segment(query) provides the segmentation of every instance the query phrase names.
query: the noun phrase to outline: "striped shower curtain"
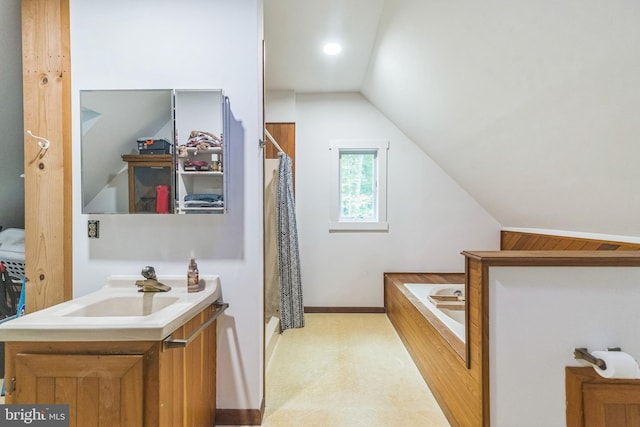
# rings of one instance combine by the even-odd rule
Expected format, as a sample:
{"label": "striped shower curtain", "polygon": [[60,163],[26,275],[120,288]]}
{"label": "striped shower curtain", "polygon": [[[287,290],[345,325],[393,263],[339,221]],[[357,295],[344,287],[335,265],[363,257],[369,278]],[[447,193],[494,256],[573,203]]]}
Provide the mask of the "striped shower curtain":
{"label": "striped shower curtain", "polygon": [[280,323],[282,332],[287,329],[304,327],[304,315],[298,242],[297,230],[293,192],[291,159],[287,154],[281,153],[279,163],[277,201],[276,209],[278,261],[280,296]]}

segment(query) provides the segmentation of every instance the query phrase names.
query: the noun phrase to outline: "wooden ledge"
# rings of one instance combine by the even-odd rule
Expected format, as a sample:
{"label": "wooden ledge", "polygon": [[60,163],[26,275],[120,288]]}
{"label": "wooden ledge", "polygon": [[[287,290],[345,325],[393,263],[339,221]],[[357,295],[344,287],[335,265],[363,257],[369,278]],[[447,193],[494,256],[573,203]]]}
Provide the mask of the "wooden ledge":
{"label": "wooden ledge", "polygon": [[467,258],[477,260],[488,266],[632,266],[640,266],[640,251],[528,251],[513,250],[509,251],[464,251],[460,253]]}

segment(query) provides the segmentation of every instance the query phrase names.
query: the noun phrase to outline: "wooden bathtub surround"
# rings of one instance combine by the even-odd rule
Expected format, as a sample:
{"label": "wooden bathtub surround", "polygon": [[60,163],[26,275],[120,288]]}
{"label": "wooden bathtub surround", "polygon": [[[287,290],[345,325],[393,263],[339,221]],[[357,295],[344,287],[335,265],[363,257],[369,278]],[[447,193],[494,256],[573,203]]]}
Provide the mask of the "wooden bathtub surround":
{"label": "wooden bathtub surround", "polygon": [[[445,326],[438,322],[428,323],[429,316],[435,318],[427,308],[413,303],[414,296],[404,287],[404,283],[432,283],[437,284],[462,283],[465,277],[463,273],[420,274],[416,273],[385,273],[384,278],[384,295],[387,314],[419,370],[452,426],[482,426],[482,392],[480,355],[471,353],[470,370],[465,361],[465,345]],[[445,339],[446,333],[457,339],[458,349],[451,344],[456,341]]]}
{"label": "wooden bathtub surround", "polygon": [[[435,329],[463,360],[467,357],[464,343],[443,323],[427,308],[420,302],[418,298],[402,284],[408,283],[443,284],[459,284],[464,282],[464,273],[440,273],[414,274],[410,273],[405,276],[406,281],[400,283],[400,291],[423,316],[428,323]],[[400,275],[399,273],[391,273],[394,279]],[[388,312],[386,305],[386,294],[385,296],[385,307],[382,309]],[[418,279],[422,276],[422,280]],[[418,281],[410,281],[412,280],[420,280]]]}
{"label": "wooden bathtub surround", "polygon": [[402,284],[407,283],[460,283],[463,274],[440,275],[395,273],[384,273],[384,291],[387,314],[450,423],[454,426],[490,426],[489,319],[489,267],[512,266],[530,267],[575,266],[607,266],[616,267],[627,266],[640,267],[640,251],[464,251],[465,261],[465,292],[467,304],[466,317],[466,345],[461,353],[445,335],[448,330],[425,320],[429,316],[426,308],[421,309],[412,302],[415,298]]}

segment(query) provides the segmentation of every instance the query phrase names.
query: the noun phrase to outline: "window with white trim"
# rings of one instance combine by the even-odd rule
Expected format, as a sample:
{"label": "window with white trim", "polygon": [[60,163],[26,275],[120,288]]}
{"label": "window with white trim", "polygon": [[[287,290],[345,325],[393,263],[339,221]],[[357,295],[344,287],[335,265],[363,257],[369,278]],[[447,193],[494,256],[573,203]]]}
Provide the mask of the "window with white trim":
{"label": "window with white trim", "polygon": [[389,147],[389,142],[385,140],[331,140],[330,144],[331,162],[331,187],[330,218],[329,231],[335,231],[380,230],[384,231],[388,230],[387,214],[387,155]]}

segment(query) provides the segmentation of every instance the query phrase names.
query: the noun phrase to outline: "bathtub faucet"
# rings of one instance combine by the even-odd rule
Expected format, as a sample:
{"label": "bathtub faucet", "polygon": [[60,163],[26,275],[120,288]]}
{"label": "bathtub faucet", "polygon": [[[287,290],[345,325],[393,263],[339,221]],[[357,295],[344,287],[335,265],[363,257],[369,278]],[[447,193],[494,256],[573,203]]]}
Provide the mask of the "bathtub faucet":
{"label": "bathtub faucet", "polygon": [[138,292],[166,292],[172,289],[171,287],[159,282],[156,275],[154,267],[150,266],[147,266],[143,268],[141,273],[145,280],[138,280],[134,283],[140,288]]}

